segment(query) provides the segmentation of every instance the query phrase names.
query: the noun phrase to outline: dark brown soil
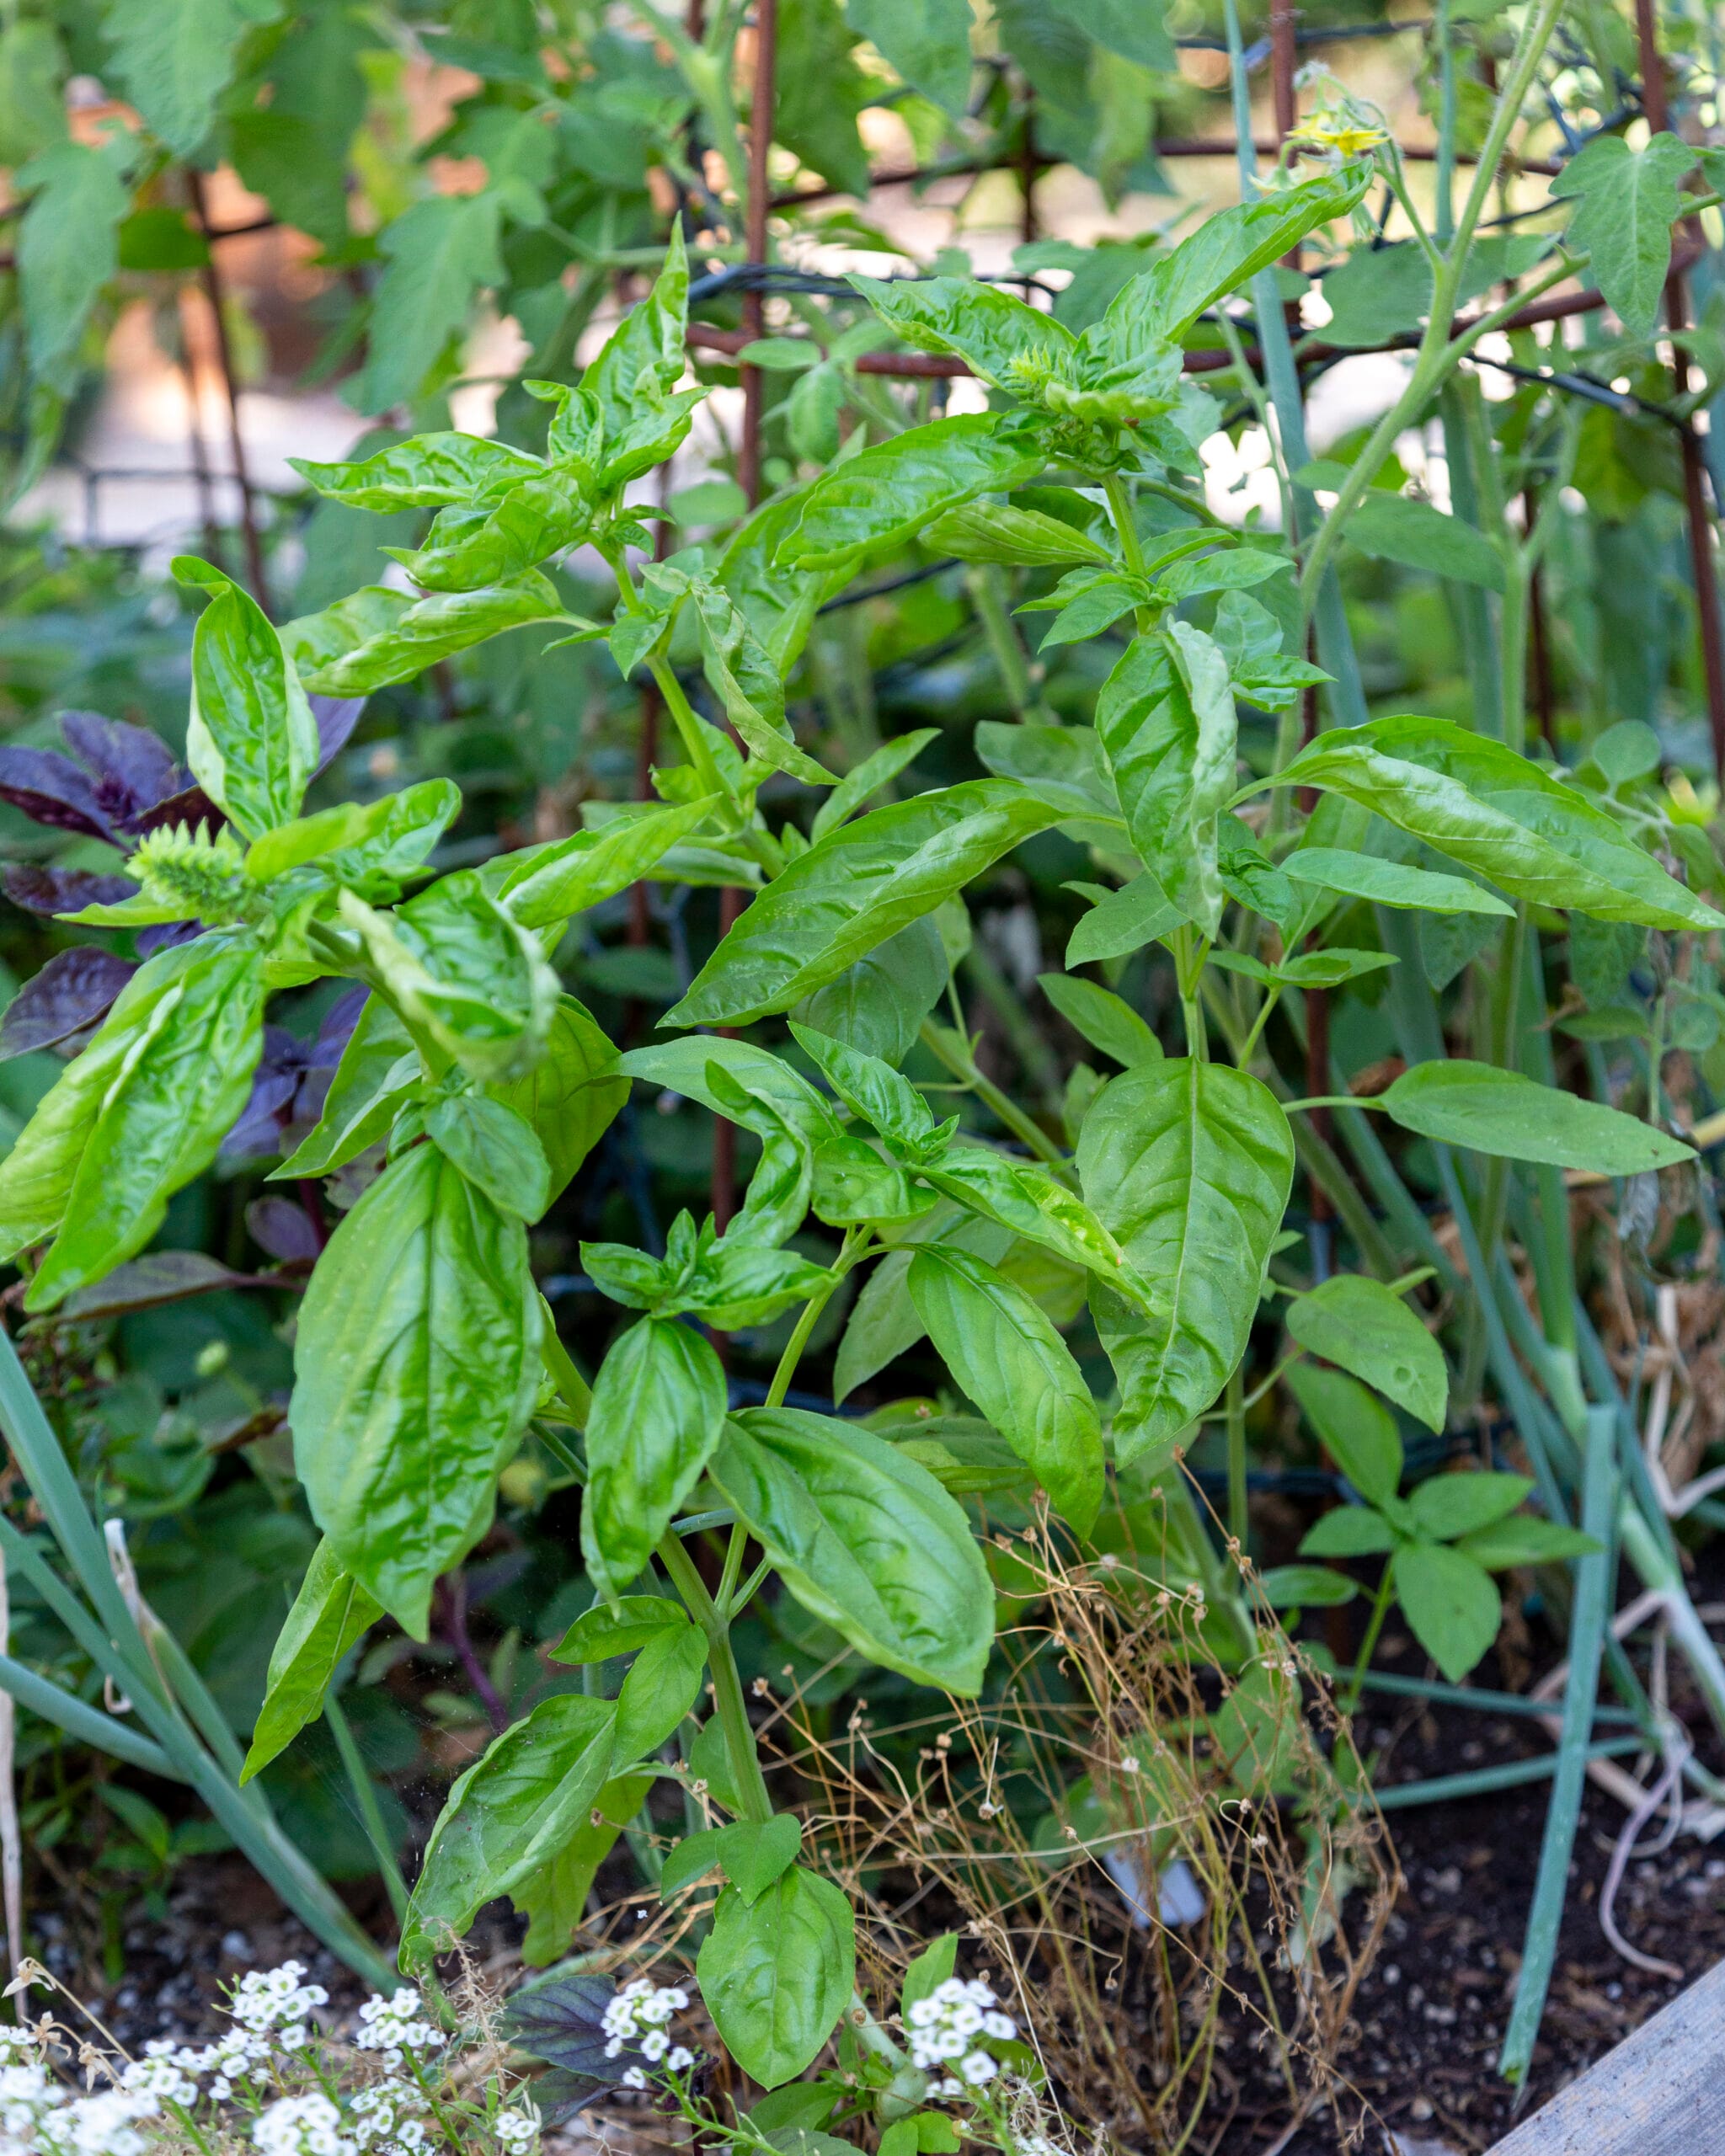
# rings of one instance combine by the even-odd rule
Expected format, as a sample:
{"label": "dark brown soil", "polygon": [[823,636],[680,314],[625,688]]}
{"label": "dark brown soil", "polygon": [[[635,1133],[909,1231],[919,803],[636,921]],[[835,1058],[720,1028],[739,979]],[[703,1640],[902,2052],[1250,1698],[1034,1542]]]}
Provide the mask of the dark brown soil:
{"label": "dark brown soil", "polygon": [[[1546,1780],[1460,1801],[1392,1812],[1389,1826],[1407,1884],[1391,1919],[1384,1945],[1358,1996],[1358,2036],[1340,2063],[1354,2097],[1282,2144],[1287,2114],[1264,2113],[1249,2136],[1222,2143],[1229,2156],[1258,2156],[1275,2146],[1286,2156],[1335,2156],[1356,2148],[1384,2156],[1391,2131],[1413,2149],[1483,2151],[1678,1993],[1683,1984],[1637,1970],[1615,1952],[1599,1925],[1599,1897],[1626,1813],[1608,1795],[1589,1785],[1573,1857],[1570,1886],[1544,2020],[1520,2113],[1495,2068],[1514,1990],[1542,1837],[1550,1782]],[[1682,1967],[1686,1983],[1725,1956],[1725,1839],[1711,1848],[1689,1838],[1658,1855],[1631,1861],[1616,1900],[1618,1929],[1641,1951]],[[1364,1714],[1359,1740],[1381,1753],[1381,1787],[1551,1753],[1537,1724],[1441,1709],[1387,1714],[1382,1697]]]}

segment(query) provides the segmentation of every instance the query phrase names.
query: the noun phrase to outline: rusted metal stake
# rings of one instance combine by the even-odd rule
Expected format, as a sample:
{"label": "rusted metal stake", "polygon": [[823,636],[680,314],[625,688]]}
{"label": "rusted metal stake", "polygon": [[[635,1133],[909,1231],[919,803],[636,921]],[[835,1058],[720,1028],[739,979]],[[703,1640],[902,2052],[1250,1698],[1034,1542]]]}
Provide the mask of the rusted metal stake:
{"label": "rusted metal stake", "polygon": [[246,459],[240,416],[238,385],[225,315],[223,286],[213,244],[209,243],[211,230],[201,173],[188,167],[187,180],[198,223],[206,239],[207,260],[201,275],[213,323],[215,345],[226,392],[229,416],[231,454],[238,490],[248,577],[255,599],[267,615],[271,610],[254,499]]}
{"label": "rusted metal stake", "polygon": [[182,347],[181,371],[188,402],[188,439],[206,553],[210,561],[221,567],[222,547],[211,472],[202,427],[195,328],[189,291],[183,285],[179,294]]}
{"label": "rusted metal stake", "polygon": [[[1725,779],[1725,637],[1722,637],[1719,597],[1701,451],[1692,426],[1684,426],[1680,437],[1692,577],[1695,587],[1708,717],[1717,774]],[[1656,15],[1653,0],[1637,0],[1636,16],[1645,116],[1651,133],[1667,131],[1669,123],[1665,79],[1658,43]],[[1685,328],[1689,318],[1684,272],[1674,263],[1664,286],[1667,325],[1674,333]],[[1674,391],[1681,398],[1689,386],[1690,372],[1686,353],[1674,339],[1671,355]],[[1689,220],[1690,236],[1699,239],[1696,220]]]}

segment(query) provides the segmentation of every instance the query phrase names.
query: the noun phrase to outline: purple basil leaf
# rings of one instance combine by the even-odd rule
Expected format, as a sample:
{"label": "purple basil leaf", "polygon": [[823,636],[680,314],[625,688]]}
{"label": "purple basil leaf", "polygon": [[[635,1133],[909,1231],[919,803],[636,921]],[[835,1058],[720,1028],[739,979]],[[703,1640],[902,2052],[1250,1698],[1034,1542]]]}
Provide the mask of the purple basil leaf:
{"label": "purple basil leaf", "polygon": [[13,864],[0,868],[0,886],[14,904],[35,914],[45,916],[77,911],[89,905],[118,903],[137,894],[138,886],[126,877],[27,864]]}
{"label": "purple basil leaf", "polygon": [[162,739],[147,728],[88,712],[73,711],[61,714],[61,732],[72,754],[94,777],[98,801],[111,819],[120,824],[184,789],[188,779]]}
{"label": "purple basil leaf", "polygon": [[499,2026],[509,2041],[579,2081],[590,2081],[595,2086],[584,2096],[571,2089],[562,2100],[573,2105],[587,2100],[602,2087],[617,2085],[628,2067],[644,2063],[644,2054],[628,2044],[615,2058],[606,2057],[607,2034],[603,2026],[603,2016],[616,1991],[610,1978],[580,1972],[537,1983],[515,1998],[505,2008]]}
{"label": "purple basil leaf", "polygon": [[194,921],[166,924],[152,924],[142,928],[136,933],[136,947],[141,956],[147,958],[163,949],[176,947],[193,940],[205,931],[203,923]]}
{"label": "purple basil leaf", "polygon": [[245,1210],[247,1229],[262,1250],[282,1262],[315,1262],[322,1247],[322,1239],[316,1225],[301,1204],[286,1197],[273,1194],[253,1201]]}
{"label": "purple basil leaf", "polygon": [[585,2105],[613,2094],[619,2078],[613,2073],[603,2079],[554,2067],[534,2079],[531,2085],[533,2100],[547,2124],[554,2127],[569,2123]]}
{"label": "purple basil leaf", "polygon": [[321,748],[317,772],[325,771],[351,737],[365,705],[366,698],[343,698],[312,694],[308,700],[317,724]]}
{"label": "purple basil leaf", "polygon": [[307,1058],[309,1070],[334,1071],[351,1038],[370,993],[363,984],[355,984],[342,993],[326,1014]]}
{"label": "purple basil leaf", "polygon": [[137,968],[131,962],[94,947],[79,947],[57,953],[19,992],[0,1017],[0,1060],[55,1045],[100,1021]]}
{"label": "purple basil leaf", "polygon": [[125,824],[127,833],[141,835],[159,828],[183,824],[195,826],[202,824],[215,830],[225,821],[222,814],[199,787],[190,786],[139,811]]}
{"label": "purple basil leaf", "polygon": [[100,838],[110,838],[112,831],[89,777],[68,758],[56,752],[18,745],[0,746],[0,797],[40,824]]}
{"label": "purple basil leaf", "polygon": [[278,1156],[286,1117],[298,1088],[304,1068],[305,1046],[284,1027],[265,1027],[264,1049],[248,1104],[222,1143],[219,1154],[226,1161]]}

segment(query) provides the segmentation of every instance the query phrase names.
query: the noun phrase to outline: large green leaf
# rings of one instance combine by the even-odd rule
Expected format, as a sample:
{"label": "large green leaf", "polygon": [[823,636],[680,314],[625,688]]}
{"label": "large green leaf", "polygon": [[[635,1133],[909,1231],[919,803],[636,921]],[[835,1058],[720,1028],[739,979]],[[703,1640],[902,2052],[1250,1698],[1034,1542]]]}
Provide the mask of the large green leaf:
{"label": "large green leaf", "polygon": [[1049,1002],[1091,1044],[1129,1070],[1161,1062],[1164,1054],[1156,1036],[1139,1013],[1118,995],[1077,974],[1044,974],[1037,979]]}
{"label": "large green leaf", "polygon": [[66,56],[57,29],[50,20],[14,17],[0,33],[0,163],[15,171],[36,153],[47,149],[67,136],[66,103],[61,86],[66,70]]}
{"label": "large green leaf", "polygon": [[1316,227],[1349,214],[1371,182],[1370,163],[1309,180],[1253,203],[1236,205],[1206,219],[1194,233],[1125,285],[1114,301],[1102,325],[1111,345],[1123,349],[1182,337],[1205,309],[1286,253]]}
{"label": "large green leaf", "polygon": [[851,1999],[855,1980],[854,1913],[839,1886],[798,1865],[782,1873],[751,1906],[737,1886],[727,1887],[716,1907],[713,1928],[701,1945],[696,1967],[702,1995],[725,2047],[740,2067],[766,2089],[776,2089],[804,2071],[824,2045]]}
{"label": "large green leaf", "polygon": [[909,1269],[908,1289],[918,1315],[958,1383],[1029,1465],[1057,1511],[1081,1535],[1089,1533],[1103,1492],[1103,1455],[1097,1408],[1077,1364],[1047,1316],[1022,1289],[973,1256],[954,1248],[928,1246],[916,1251]]}
{"label": "large green leaf", "polygon": [[1441,1349],[1415,1312],[1381,1283],[1357,1274],[1338,1274],[1289,1303],[1287,1323],[1291,1337],[1311,1353],[1354,1374],[1439,1432],[1443,1429],[1447,1401],[1447,1374]]}
{"label": "large green leaf", "polygon": [[614,1777],[601,1787],[585,1819],[547,1861],[512,1886],[510,1899],[529,1924],[521,1945],[521,1958],[529,1967],[542,1968],[557,1961],[568,1951],[572,1937],[583,1921],[597,1871],[625,1828],[636,1819],[655,1778],[649,1773]]}
{"label": "large green leaf", "polygon": [[516,1110],[495,1099],[469,1091],[438,1099],[425,1113],[425,1135],[499,1211],[531,1223],[539,1219],[550,1201],[550,1169],[532,1125]]}
{"label": "large green leaf", "polygon": [[726,1401],[725,1378],[715,1351],[700,1334],[671,1319],[645,1317],[612,1342],[595,1379],[586,1434],[589,1479],[582,1506],[581,1538],[584,1557],[593,1578],[613,1593],[628,1586],[644,1566],[677,1508],[697,1480],[723,1431]]}
{"label": "large green leaf", "polygon": [[641,1646],[619,1691],[611,1767],[616,1773],[654,1753],[690,1713],[698,1695],[708,1652],[706,1635],[687,1622],[660,1629]]}
{"label": "large green leaf", "polygon": [[1462,1682],[1494,1642],[1503,1614],[1498,1590],[1479,1562],[1456,1548],[1424,1542],[1402,1545],[1391,1559],[1397,1599],[1414,1635],[1451,1684]]}
{"label": "large green leaf", "polygon": [[1311,785],[1342,794],[1485,877],[1511,895],[1606,919],[1672,929],[1720,927],[1725,918],[1665,873],[1602,808],[1503,744],[1443,720],[1404,714],[1325,732],[1284,768],[1277,784]]}
{"label": "large green leaf", "polygon": [[1404,1449],[1392,1416],[1370,1391],[1343,1371],[1307,1364],[1295,1364],[1287,1373],[1287,1381],[1318,1438],[1358,1491],[1375,1507],[1386,1507],[1396,1498],[1404,1469]]}
{"label": "large green leaf", "polygon": [[1218,862],[1219,819],[1234,789],[1236,723],[1226,658],[1210,638],[1180,622],[1170,637],[1136,637],[1102,688],[1097,704],[1097,731],[1108,759],[1134,846],[1159,886],[1182,913],[1214,934],[1225,899]]}
{"label": "large green leaf", "polygon": [[555,1200],[628,1101],[628,1081],[619,1072],[617,1051],[582,1004],[572,995],[563,995],[552,1017],[542,1056],[522,1078],[492,1086],[493,1097],[517,1111],[536,1131],[550,1169],[550,1198]]}
{"label": "large green leaf", "polygon": [[326,1690],[341,1659],[382,1613],[380,1606],[344,1572],[327,1539],[319,1543],[270,1657],[266,1694],[258,1713],[241,1780],[245,1782],[286,1749],[300,1731],[320,1715]]}
{"label": "large green leaf", "polygon": [[546,577],[535,570],[509,584],[457,593],[438,593],[422,599],[383,586],[365,586],[318,613],[286,624],[281,635],[306,686],[315,691],[344,696],[367,694],[376,688],[410,679],[439,661],[510,629],[562,618],[562,602]]}
{"label": "large green leaf", "polygon": [[626,314],[583,376],[582,388],[597,400],[607,458],[627,440],[633,423],[660,407],[686,370],[686,358],[684,343],[689,280],[686,252],[681,224],[674,221],[665,258],[650,294]]}
{"label": "large green leaf", "polygon": [[514,1449],[539,1390],[541,1318],[521,1219],[500,1213],[435,1146],[419,1145],[395,1160],[341,1222],[315,1267],[299,1315],[291,1417],[296,1465],[314,1516],[345,1570],[414,1636],[424,1639],[432,1586],[489,1524],[496,1475]]}
{"label": "large green leaf", "polygon": [[925,1327],[908,1291],[908,1270],[918,1246],[938,1241],[943,1248],[966,1250],[997,1266],[1013,1246],[1013,1233],[992,1219],[962,1211],[951,1200],[943,1200],[907,1232],[904,1246],[884,1253],[857,1295],[837,1353],[833,1379],[835,1400],[841,1401],[923,1337]]}
{"label": "large green leaf", "polygon": [[1489,1065],[1455,1058],[1418,1064],[1404,1071],[1377,1099],[1398,1123],[1429,1139],[1488,1154],[1612,1176],[1630,1176],[1658,1170],[1695,1157],[1690,1146],[1636,1118]]}
{"label": "large green leaf", "polygon": [[1059,726],[982,721],[975,728],[974,743],[979,760],[995,775],[1016,780],[1068,819],[1114,824],[1118,839],[1122,809],[1095,729],[1083,726]]}
{"label": "large green leaf", "polygon": [[871,42],[907,83],[957,120],[966,115],[971,75],[970,38],[971,11],[967,0],[845,0],[845,13],[852,28]]}
{"label": "large green leaf", "polygon": [[1165,1450],[1215,1400],[1246,1348],[1271,1242],[1279,1230],[1291,1183],[1295,1150],[1286,1118],[1270,1091],[1247,1072],[1180,1058],[1128,1073],[1109,1083],[1086,1117],[1076,1156],[1082,1189],[1098,1217],[1114,1233],[1151,1294],[1149,1316],[1114,1315],[1109,1349],[1121,1379],[1121,1405],[1114,1423],[1115,1455],[1123,1464],[1151,1450]]}
{"label": "large green leaf", "polygon": [[1670,262],[1672,227],[1681,210],[1678,183],[1696,164],[1695,150],[1670,132],[1660,132],[1634,150],[1621,134],[1596,133],[1563,165],[1550,186],[1552,196],[1575,200],[1565,238],[1573,249],[1587,253],[1594,280],[1632,337],[1642,338],[1654,327]]}
{"label": "large green leaf", "polygon": [[[40,1172],[54,1149],[51,1140],[40,1155],[29,1139],[37,1121],[77,1149],[72,1159],[60,1154],[61,1172],[72,1166],[58,1234],[31,1283],[26,1308],[51,1310],[67,1294],[95,1281],[143,1248],[160,1228],[170,1196],[207,1166],[247,1099],[262,1045],[263,959],[245,938],[213,934],[152,959],[128,984],[97,1038],[51,1091],[0,1172],[0,1216],[4,1213],[15,1160],[21,1177]],[[105,1091],[92,1101],[87,1081],[73,1075],[87,1056],[96,1056],[90,1077],[109,1073]],[[71,1089],[65,1109],[55,1104],[62,1086]],[[89,1117],[79,1136],[77,1102]]]}
{"label": "large green leaf", "polygon": [[941,997],[951,974],[944,948],[934,919],[925,915],[875,947],[795,1006],[796,1017],[847,1046],[895,1066],[902,1063],[917,1038],[921,1025]]}
{"label": "large green leaf", "polygon": [[942,789],[879,809],[836,830],[796,860],[756,898],[664,1022],[680,1026],[744,1024],[788,1006],[836,976],[868,951],[942,904],[1003,854],[1056,820],[1056,812],[1010,780],[987,779]]}
{"label": "large green leaf", "polygon": [[832,566],[913,538],[935,518],[984,493],[1007,490],[1034,475],[1043,463],[1040,452],[998,434],[993,414],[970,414],[935,421],[874,446],[836,467],[804,495],[801,519],[780,544],[774,565],[810,569]]}
{"label": "large green leaf", "polygon": [[361,937],[366,957],[409,1025],[481,1081],[507,1081],[526,1073],[542,1053],[559,998],[559,982],[540,952],[539,942],[487,893],[478,871],[449,874],[390,915],[377,912],[345,890],[340,897],[341,918]]}
{"label": "large green leaf", "polygon": [[212,122],[217,100],[231,79],[239,41],[254,25],[274,21],[283,11],[279,0],[111,0],[102,24],[120,83],[152,132],[179,157],[189,160],[202,144]]}
{"label": "large green leaf", "polygon": [[323,463],[293,457],[287,460],[316,492],[351,507],[381,514],[409,508],[434,508],[476,502],[499,494],[544,469],[537,459],[493,439],[451,431],[412,436],[359,462]]}
{"label": "large green leaf", "polygon": [[1116,558],[1101,543],[1069,522],[1031,509],[989,501],[974,502],[946,513],[923,533],[924,542],[933,550],[967,561],[993,562],[1033,568],[1079,566],[1119,567]]}
{"label": "large green leaf", "polygon": [[[17,264],[30,366],[42,379],[75,353],[93,308],[118,267],[117,229],[131,205],[118,158],[112,152],[66,140],[45,148],[15,173],[16,189],[31,196],[19,229]],[[14,23],[8,37],[28,26]]]}
{"label": "large green leaf", "polygon": [[525,928],[552,926],[617,894],[644,877],[670,848],[697,827],[715,804],[710,797],[692,803],[651,809],[640,815],[621,818],[511,857],[495,894]]}
{"label": "large green leaf", "polygon": [[1501,592],[1505,580],[1503,556],[1487,538],[1463,519],[1439,511],[1432,503],[1371,488],[1348,520],[1343,535],[1348,542],[1369,556],[1425,570],[1440,577]]}
{"label": "large green leaf", "polygon": [[867,1657],[916,1680],[969,1696],[980,1689],[993,1632],[993,1598],[982,1560],[962,1509],[926,1470],[868,1430],[828,1417],[788,1408],[746,1410],[729,1419],[708,1471],[798,1601]]}
{"label": "large green leaf", "polygon": [[317,725],[297,674],[275,627],[249,595],[219,571],[195,558],[181,557],[173,565],[178,579],[211,593],[194,636],[191,708],[187,733],[186,759],[203,790],[246,837],[253,839],[294,820],[321,754]]}
{"label": "large green leaf", "polygon": [[527,1717],[503,1733],[456,1782],[433,1830],[403,1929],[402,1962],[409,1970],[422,1969],[465,1932],[484,1903],[523,1882],[555,1857],[578,1833],[609,1775],[615,1705],[609,1700],[565,1693],[542,1701]]}
{"label": "large green leaf", "polygon": [[1448,915],[1461,913],[1514,916],[1514,909],[1494,894],[1470,882],[1373,856],[1338,848],[1313,846],[1298,847],[1283,859],[1282,873],[1292,881],[1367,899],[1397,909],[1426,909]]}
{"label": "large green leaf", "polygon": [[384,227],[378,243],[387,264],[374,291],[366,367],[360,392],[365,409],[377,413],[413,400],[451,339],[465,328],[474,294],[480,286],[502,284],[505,272],[498,251],[501,198],[489,188],[475,195],[432,194],[419,200]]}
{"label": "large green leaf", "polygon": [[[1014,361],[1027,360],[1033,371],[1060,368],[1076,353],[1077,339],[1063,323],[996,286],[953,276],[886,282],[860,275],[848,280],[905,343],[920,350],[956,354],[964,359],[975,374],[1000,388],[1014,386]],[[1083,547],[1076,534],[1070,535],[1076,546]]]}

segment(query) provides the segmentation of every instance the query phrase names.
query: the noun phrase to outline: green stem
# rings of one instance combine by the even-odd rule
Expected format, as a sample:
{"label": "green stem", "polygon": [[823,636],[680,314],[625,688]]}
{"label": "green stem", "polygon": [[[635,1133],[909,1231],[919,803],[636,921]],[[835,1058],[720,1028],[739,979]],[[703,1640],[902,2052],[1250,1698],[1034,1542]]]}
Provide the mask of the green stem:
{"label": "green stem", "polygon": [[409,1897],[379,1803],[377,1790],[333,1684],[323,1699],[323,1714],[335,1742],[370,1845],[398,1924],[405,1921]]}
{"label": "green stem", "polygon": [[1243,1381],[1241,1365],[1236,1364],[1227,1381],[1226,1401],[1229,1532],[1242,1556],[1246,1553],[1249,1527],[1249,1498]]}
{"label": "green stem", "polygon": [[1033,717],[1043,723],[1059,723],[1041,701],[1025,648],[1007,609],[1004,575],[998,563],[976,564],[966,571],[963,581],[974,605],[1014,715],[1022,723]]}
{"label": "green stem", "polygon": [[1394,1593],[1394,1555],[1386,1560],[1365,1637],[1345,1694],[1340,1703],[1342,1713],[1351,1717],[1357,1710],[1359,1695]]}
{"label": "green stem", "polygon": [[675,1533],[667,1533],[657,1547],[658,1557],[693,1617],[707,1636],[715,1708],[720,1724],[734,1789],[746,1819],[760,1823],[772,1817],[772,1804],[766,1786],[726,1620],[708,1593],[691,1557]]}
{"label": "green stem", "polygon": [[782,1403],[814,1328],[823,1310],[849,1271],[865,1257],[873,1230],[865,1225],[854,1225],[847,1229],[840,1251],[827,1273],[824,1284],[805,1304],[782,1353],[768,1389],[765,1406],[775,1408]]}
{"label": "green stem", "polygon": [[962,1036],[925,1020],[919,1036],[947,1069],[991,1110],[1000,1122],[1046,1163],[1066,1173],[1068,1164],[1059,1146],[1012,1102],[978,1070]]}

